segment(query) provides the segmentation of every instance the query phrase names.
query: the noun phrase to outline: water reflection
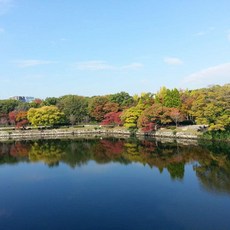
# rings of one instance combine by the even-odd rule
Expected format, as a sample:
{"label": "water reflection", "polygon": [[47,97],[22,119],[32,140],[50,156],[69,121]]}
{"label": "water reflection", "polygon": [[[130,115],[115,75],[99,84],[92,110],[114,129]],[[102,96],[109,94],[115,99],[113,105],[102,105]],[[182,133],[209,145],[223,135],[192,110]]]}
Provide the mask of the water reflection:
{"label": "water reflection", "polygon": [[210,157],[204,160],[198,165],[194,167],[196,174],[204,188],[208,191],[218,193],[230,193],[230,145],[226,143],[223,142],[219,143],[208,142],[200,143],[201,146],[207,149]]}
{"label": "water reflection", "polygon": [[157,168],[161,172],[166,169],[173,180],[183,180],[185,172],[185,165],[193,163],[193,168],[203,188],[211,192],[226,193],[230,194],[230,146],[226,143],[220,143],[204,142],[197,145],[182,145],[175,142],[165,143],[153,140],[122,139],[108,138],[106,139],[85,139],[63,140],[49,140],[15,141],[0,143],[0,164],[16,164],[20,162],[43,162],[50,167],[58,166],[60,162],[67,164],[72,168],[78,167],[85,164],[91,160],[95,161],[99,164],[104,164],[112,162],[118,162],[122,164],[130,164],[133,162],[144,164],[152,168]]}

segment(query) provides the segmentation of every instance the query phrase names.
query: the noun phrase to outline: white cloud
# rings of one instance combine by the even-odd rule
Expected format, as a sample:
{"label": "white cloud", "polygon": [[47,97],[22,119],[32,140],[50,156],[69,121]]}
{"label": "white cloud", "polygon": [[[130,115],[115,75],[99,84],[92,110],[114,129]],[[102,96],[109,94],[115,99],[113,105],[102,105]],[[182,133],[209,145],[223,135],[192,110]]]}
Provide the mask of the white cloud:
{"label": "white cloud", "polygon": [[139,63],[131,63],[126,65],[120,66],[116,66],[106,63],[108,62],[97,60],[93,60],[91,61],[81,62],[77,62],[75,65],[76,68],[80,70],[100,71],[103,70],[117,70],[115,71],[124,70],[134,70],[139,69],[143,67],[143,64]]}
{"label": "white cloud", "polygon": [[104,61],[101,61],[93,60],[91,61],[82,62],[78,62],[74,65],[78,68],[76,69],[83,70],[105,70],[114,69],[114,67],[108,64]]}
{"label": "white cloud", "polygon": [[183,61],[180,59],[176,57],[165,57],[164,60],[165,63],[169,65],[179,65],[183,64]]}
{"label": "white cloud", "polygon": [[121,69],[128,70],[135,70],[139,69],[143,67],[143,64],[141,63],[130,63],[132,64],[125,65],[121,67]]}
{"label": "white cloud", "polygon": [[45,75],[39,74],[31,74],[27,75],[23,75],[22,78],[25,80],[32,80],[30,79],[35,80],[39,80],[44,79],[47,77]]}
{"label": "white cloud", "polygon": [[210,67],[191,74],[184,78],[183,82],[186,83],[196,83],[201,84],[205,83],[205,85],[207,85],[215,83],[215,84],[222,83],[229,83],[230,81],[230,63],[226,63],[222,64]]}
{"label": "white cloud", "polygon": [[17,65],[18,67],[23,68],[36,66],[41,65],[52,64],[56,62],[43,60],[32,59],[28,59],[26,60],[20,60],[14,61]]}
{"label": "white cloud", "polygon": [[50,43],[52,46],[56,46],[61,44],[62,43],[66,43],[70,41],[69,39],[62,37],[63,38],[58,38],[60,39],[50,41]]}
{"label": "white cloud", "polygon": [[201,31],[194,34],[196,36],[204,36],[206,33],[206,31]]}
{"label": "white cloud", "polygon": [[13,5],[13,0],[0,0],[0,15],[5,14]]}
{"label": "white cloud", "polygon": [[69,39],[62,37],[64,38],[60,38],[61,43],[62,42],[66,42],[70,40]]}
{"label": "white cloud", "polygon": [[5,31],[5,29],[1,27],[0,28],[0,33],[4,33]]}
{"label": "white cloud", "polygon": [[214,30],[216,29],[214,27],[210,27],[205,30],[198,32],[193,35],[197,36],[203,36],[208,34]]}
{"label": "white cloud", "polygon": [[227,36],[227,38],[230,42],[230,31]]}

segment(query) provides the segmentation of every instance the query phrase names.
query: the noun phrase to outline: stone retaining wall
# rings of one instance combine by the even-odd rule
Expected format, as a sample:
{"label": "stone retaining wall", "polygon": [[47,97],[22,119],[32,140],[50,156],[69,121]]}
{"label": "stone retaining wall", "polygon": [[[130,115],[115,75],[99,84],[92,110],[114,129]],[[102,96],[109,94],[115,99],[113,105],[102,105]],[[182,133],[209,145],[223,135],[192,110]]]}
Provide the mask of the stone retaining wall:
{"label": "stone retaining wall", "polygon": [[[54,129],[50,130],[20,130],[4,131],[0,131],[0,139],[17,139],[30,138],[56,137],[76,136],[79,135],[100,135],[104,134],[113,135],[117,135],[130,136],[131,132],[127,130],[121,129],[95,129],[97,130],[89,129],[65,129],[67,130],[61,129]],[[162,137],[170,138],[189,139],[196,139],[199,137],[196,135],[192,134],[183,132],[163,131],[158,131],[154,133],[148,133],[148,134],[141,132],[137,132],[136,135],[139,136]]]}
{"label": "stone retaining wall", "polygon": [[50,130],[24,130],[16,131],[18,130],[10,131],[0,131],[0,139],[15,139],[22,138],[27,137],[25,138],[32,137],[30,138],[38,137],[36,138],[49,137],[63,137],[68,136],[83,135],[87,135],[92,134],[90,135],[110,134],[115,134],[130,135],[130,132],[128,131],[114,130],[100,130],[102,129],[94,130],[63,130],[54,129]]}

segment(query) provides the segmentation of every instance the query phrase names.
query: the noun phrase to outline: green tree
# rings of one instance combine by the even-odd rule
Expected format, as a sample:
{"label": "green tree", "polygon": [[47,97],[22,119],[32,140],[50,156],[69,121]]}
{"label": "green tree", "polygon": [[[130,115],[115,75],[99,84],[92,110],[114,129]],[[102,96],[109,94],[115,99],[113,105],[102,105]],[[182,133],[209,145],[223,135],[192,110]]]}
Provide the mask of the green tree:
{"label": "green tree", "polygon": [[167,89],[164,85],[163,87],[161,87],[159,91],[156,93],[155,97],[156,103],[158,103],[164,105],[165,101],[165,98],[167,94]]}
{"label": "green tree", "polygon": [[20,101],[19,101],[12,99],[8,99],[6,100],[0,100],[0,114],[7,114],[12,111],[14,111],[16,107],[20,104]]}
{"label": "green tree", "polygon": [[112,102],[116,103],[120,106],[118,107],[122,109],[127,108],[134,104],[132,103],[134,102],[133,97],[128,94],[129,93],[123,92],[119,92],[121,93],[112,94],[108,96],[108,99]]}
{"label": "green tree", "polygon": [[[67,95],[60,98],[57,104],[58,108],[65,114],[67,118],[70,118],[70,116],[72,121],[73,116],[75,116],[75,120],[79,123],[83,121],[88,114],[88,100],[86,97],[74,95]],[[71,123],[70,119],[69,120]]]}
{"label": "green tree", "polygon": [[166,107],[173,108],[179,108],[181,105],[181,101],[180,92],[175,88],[171,90],[166,88],[164,85],[157,93],[155,97],[156,104],[157,103],[158,103]]}
{"label": "green tree", "polygon": [[70,123],[71,123],[72,126],[76,124],[76,116],[72,114],[68,117]]}
{"label": "green tree", "polygon": [[147,92],[149,93],[144,92],[143,91],[139,97],[138,96],[137,102],[137,106],[143,110],[153,105],[154,103],[154,94]]}
{"label": "green tree", "polygon": [[175,88],[171,90],[167,89],[166,94],[165,96],[163,105],[170,108],[179,108],[181,104],[181,100],[179,91]]}
{"label": "green tree", "polygon": [[42,102],[42,106],[46,106],[55,105],[56,106],[59,100],[59,98],[53,97],[48,97]]}

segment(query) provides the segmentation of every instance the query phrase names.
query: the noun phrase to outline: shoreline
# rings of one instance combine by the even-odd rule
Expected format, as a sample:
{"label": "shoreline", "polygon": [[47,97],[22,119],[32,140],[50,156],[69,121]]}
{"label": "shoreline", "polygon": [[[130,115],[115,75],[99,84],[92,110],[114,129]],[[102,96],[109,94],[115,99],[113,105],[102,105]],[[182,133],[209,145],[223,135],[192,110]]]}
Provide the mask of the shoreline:
{"label": "shoreline", "polygon": [[[4,131],[0,131],[0,140],[5,139],[15,139],[32,138],[57,137],[66,137],[90,135],[121,135],[125,137],[128,137],[133,135],[133,133],[126,129],[103,128],[97,129],[93,129],[81,128],[83,129],[75,128],[70,128],[68,129],[48,129],[36,130],[16,130]],[[135,133],[136,136],[165,138],[182,139],[195,139],[193,140],[199,139],[199,136],[190,133],[180,132],[166,131],[168,132],[157,131],[154,133],[145,133],[139,131]]]}
{"label": "shoreline", "polygon": [[202,137],[202,133],[197,133],[186,131],[181,131],[165,130],[159,130],[153,133],[146,133],[139,131],[134,133],[124,128],[117,127],[115,128],[106,128],[102,127],[98,128],[99,127],[89,128],[86,127],[82,128],[74,128],[70,127],[65,129],[41,129],[19,130],[0,130],[0,142],[3,142],[11,140],[16,141],[28,140],[45,139],[59,139],[63,138],[67,139],[84,138],[96,138],[113,137],[122,138],[137,137],[138,139],[143,138],[152,138],[160,141],[165,142],[165,140],[170,140],[170,142],[175,141],[186,144],[195,143],[197,144],[198,140],[209,141],[221,142],[230,143],[229,139],[224,140],[216,139],[210,139]]}

